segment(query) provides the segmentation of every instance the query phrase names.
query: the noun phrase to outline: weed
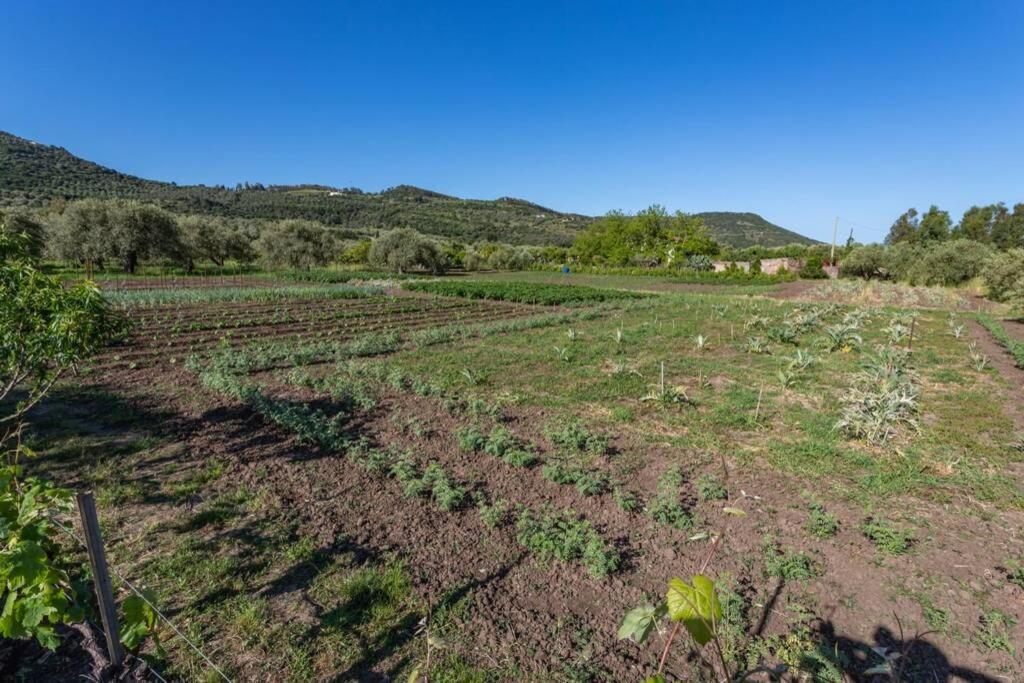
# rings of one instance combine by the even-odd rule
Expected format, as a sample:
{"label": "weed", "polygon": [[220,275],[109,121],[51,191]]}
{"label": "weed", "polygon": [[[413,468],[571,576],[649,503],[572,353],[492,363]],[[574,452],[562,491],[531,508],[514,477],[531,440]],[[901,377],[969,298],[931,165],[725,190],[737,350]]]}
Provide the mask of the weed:
{"label": "weed", "polygon": [[999,610],[990,610],[981,615],[978,629],[975,636],[976,642],[989,651],[1002,651],[1013,654],[1013,650],[1009,630],[1018,623],[1015,618]]}
{"label": "weed", "polygon": [[695,484],[697,489],[699,498],[703,501],[723,500],[728,497],[727,491],[714,475],[710,474],[702,474],[697,480]]}
{"label": "weed", "polygon": [[807,531],[817,538],[823,539],[832,537],[837,533],[839,526],[838,518],[832,513],[827,512],[821,504],[817,503],[810,504],[809,520],[806,527]]}
{"label": "weed", "polygon": [[870,516],[861,526],[862,533],[873,542],[876,547],[883,552],[892,555],[902,555],[909,551],[914,541],[914,535],[912,531],[896,527],[890,521]]}
{"label": "weed", "polygon": [[764,557],[766,574],[771,577],[782,579],[787,581],[812,579],[819,575],[820,571],[811,557],[803,552],[789,551],[784,551],[775,540],[770,537],[766,537],[762,548]]}
{"label": "weed", "polygon": [[636,512],[641,508],[642,502],[639,496],[635,492],[624,489],[617,486],[613,490],[613,497],[616,504],[620,509],[626,512]]}

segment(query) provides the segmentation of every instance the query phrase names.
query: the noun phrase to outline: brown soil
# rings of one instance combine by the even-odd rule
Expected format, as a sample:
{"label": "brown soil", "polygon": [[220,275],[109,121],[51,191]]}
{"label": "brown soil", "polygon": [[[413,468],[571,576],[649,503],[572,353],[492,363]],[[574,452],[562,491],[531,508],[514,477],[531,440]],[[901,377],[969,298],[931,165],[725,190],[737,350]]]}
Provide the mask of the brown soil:
{"label": "brown soil", "polygon": [[[171,411],[181,417],[163,426],[190,452],[229,463],[222,481],[259,491],[265,504],[294,518],[326,548],[345,546],[374,556],[396,554],[416,569],[416,590],[433,604],[452,589],[471,592],[474,607],[459,650],[481,666],[513,661],[530,681],[570,661],[580,661],[602,680],[638,680],[651,673],[658,642],[642,650],[615,637],[623,613],[663,592],[666,578],[696,573],[707,551],[707,544],[687,542],[689,534],[654,524],[640,514],[620,511],[609,495],[589,498],[543,478],[539,470],[514,468],[489,455],[460,453],[452,434],[462,423],[442,410],[438,399],[388,394],[382,404],[351,427],[375,443],[410,448],[426,460],[438,460],[461,481],[496,498],[536,507],[569,508],[585,516],[623,552],[624,569],[605,580],[592,579],[577,566],[539,565],[516,543],[514,526],[488,529],[472,509],[443,514],[428,501],[404,499],[396,482],[370,474],[336,454],[308,448],[240,406],[210,395],[195,395],[195,379],[183,370],[118,370],[104,375],[102,387],[132,397],[141,410]],[[842,522],[838,535],[826,541],[812,541],[806,532],[806,488],[814,485],[760,465],[728,460],[730,504],[748,512],[738,519],[722,513],[724,503],[688,501],[703,527],[729,531],[713,563],[715,574],[729,573],[754,606],[758,634],[789,632],[796,604],[811,608],[819,616],[812,628],[832,638],[855,661],[865,661],[867,648],[908,644],[915,630],[927,631],[919,603],[906,595],[936,578],[935,603],[953,613],[954,635],[930,634],[912,643],[912,657],[922,680],[1007,680],[995,674],[1020,667],[1021,659],[1002,652],[984,653],[968,642],[981,616],[975,593],[988,590],[990,603],[1024,621],[1024,591],[1004,581],[1003,560],[1024,555],[1018,534],[1024,514],[994,511],[984,520],[957,511],[956,507],[911,500],[893,501],[893,508],[912,509],[928,531],[909,556],[884,559],[857,529],[865,514],[859,507],[833,501],[825,490],[813,491]],[[638,434],[616,438],[611,454],[594,462],[601,469],[629,472],[642,452],[640,470],[633,472],[630,486],[646,499],[653,496],[658,475],[671,464],[679,464],[691,480],[706,471],[721,476],[721,465],[707,454],[652,450]],[[808,552],[824,571],[822,581],[787,583],[761,575],[762,542],[768,532],[786,549]],[[537,429],[551,418],[542,410],[507,410],[507,425],[519,436],[551,450]],[[430,428],[418,437],[391,419],[396,413]],[[688,665],[677,652],[670,656],[668,671],[686,681]],[[314,401],[312,393],[278,387],[279,397]],[[580,627],[591,633],[585,658],[577,642]],[[285,589],[300,597],[306,586],[300,581]],[[902,642],[893,613],[899,615],[908,640]],[[1013,630],[1013,642],[1024,643],[1020,626]]]}

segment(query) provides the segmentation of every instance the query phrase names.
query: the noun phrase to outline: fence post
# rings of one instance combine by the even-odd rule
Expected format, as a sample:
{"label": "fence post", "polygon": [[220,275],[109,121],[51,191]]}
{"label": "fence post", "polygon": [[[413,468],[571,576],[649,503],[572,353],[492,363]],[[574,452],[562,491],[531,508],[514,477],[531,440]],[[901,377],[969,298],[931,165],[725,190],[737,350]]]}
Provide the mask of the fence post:
{"label": "fence post", "polygon": [[112,591],[109,573],[105,557],[94,498],[91,491],[76,494],[76,501],[85,534],[85,539],[93,575],[95,591],[99,605],[103,628],[111,665],[116,669],[123,665],[124,653],[120,640],[116,609]]}

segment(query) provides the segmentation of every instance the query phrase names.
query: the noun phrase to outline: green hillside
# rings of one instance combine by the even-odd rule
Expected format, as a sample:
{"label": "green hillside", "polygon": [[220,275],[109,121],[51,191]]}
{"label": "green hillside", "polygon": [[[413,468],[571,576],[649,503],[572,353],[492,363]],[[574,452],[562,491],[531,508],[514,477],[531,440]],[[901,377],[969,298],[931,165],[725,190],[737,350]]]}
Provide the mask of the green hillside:
{"label": "green hillside", "polygon": [[705,212],[696,214],[703,218],[711,233],[718,242],[740,248],[758,245],[768,247],[778,247],[793,244],[817,244],[817,241],[771,223],[756,213],[724,212]]}
{"label": "green hillside", "polygon": [[[427,234],[470,242],[486,240],[518,244],[570,244],[576,234],[594,219],[583,215],[558,212],[524,200],[507,197],[491,200],[463,199],[403,184],[377,193],[318,185],[271,186],[255,185],[229,187],[196,185],[183,186],[127,175],[80,158],[59,147],[41,144],[0,131],[0,205],[45,206],[55,199],[100,198],[130,198],[151,201],[177,213],[204,213],[246,218],[305,218],[352,230],[409,227]],[[715,240],[738,247],[760,244],[767,246],[814,242],[750,213],[715,212],[702,214]]]}

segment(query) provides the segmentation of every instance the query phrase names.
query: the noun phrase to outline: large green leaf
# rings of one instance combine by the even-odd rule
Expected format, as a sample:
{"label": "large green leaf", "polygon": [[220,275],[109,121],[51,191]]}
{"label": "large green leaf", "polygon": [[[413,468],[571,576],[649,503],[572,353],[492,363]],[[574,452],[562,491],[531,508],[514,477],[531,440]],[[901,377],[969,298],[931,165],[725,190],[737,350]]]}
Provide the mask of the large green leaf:
{"label": "large green leaf", "polygon": [[712,580],[702,575],[695,575],[690,586],[677,577],[670,581],[667,596],[668,614],[672,620],[681,622],[696,642],[702,646],[711,640],[722,617],[722,609]]}
{"label": "large green leaf", "polygon": [[638,643],[643,643],[647,638],[656,625],[657,621],[665,615],[667,610],[667,606],[663,603],[657,607],[646,605],[635,608],[626,614],[617,634],[620,639],[630,639]]}

